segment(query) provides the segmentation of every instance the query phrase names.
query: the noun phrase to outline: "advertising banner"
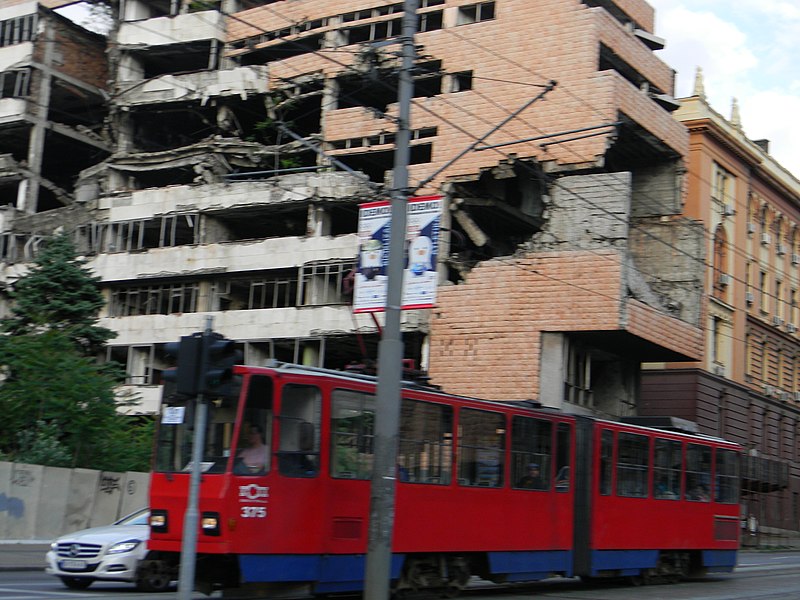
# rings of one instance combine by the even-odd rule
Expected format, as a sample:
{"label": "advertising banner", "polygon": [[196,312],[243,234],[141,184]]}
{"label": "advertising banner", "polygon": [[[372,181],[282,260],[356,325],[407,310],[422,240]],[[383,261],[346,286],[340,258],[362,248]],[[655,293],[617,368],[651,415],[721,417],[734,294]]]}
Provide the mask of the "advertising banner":
{"label": "advertising banner", "polygon": [[[407,205],[407,225],[405,235],[405,247],[402,309],[432,308],[435,302],[437,278],[436,270],[443,201],[442,195],[410,198]],[[386,305],[389,244],[391,233],[391,205],[389,200],[364,204],[359,207],[359,252],[355,277],[353,309],[355,313],[384,311]]]}

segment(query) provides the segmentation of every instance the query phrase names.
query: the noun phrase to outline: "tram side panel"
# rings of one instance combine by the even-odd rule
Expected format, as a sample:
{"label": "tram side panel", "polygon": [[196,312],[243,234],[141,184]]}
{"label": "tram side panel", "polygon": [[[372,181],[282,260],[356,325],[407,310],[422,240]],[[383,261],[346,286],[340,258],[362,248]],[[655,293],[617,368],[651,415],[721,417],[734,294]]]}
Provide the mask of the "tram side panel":
{"label": "tram side panel", "polygon": [[[738,546],[738,502],[731,496],[720,502],[720,477],[713,483],[711,474],[698,474],[686,448],[695,448],[711,456],[722,450],[732,453],[736,447],[694,437],[634,428],[598,421],[592,434],[592,475],[589,496],[590,508],[586,518],[589,525],[588,539],[582,542],[583,556],[589,558],[580,568],[580,574],[592,576],[635,576],[658,569],[665,560],[674,563],[690,559],[691,565],[681,564],[673,570],[685,575],[687,570],[730,571],[735,565]],[[654,449],[659,444],[674,444],[676,459],[656,469]],[[708,480],[708,489],[699,497],[693,481]],[[667,492],[660,487],[667,478],[671,487]]]}

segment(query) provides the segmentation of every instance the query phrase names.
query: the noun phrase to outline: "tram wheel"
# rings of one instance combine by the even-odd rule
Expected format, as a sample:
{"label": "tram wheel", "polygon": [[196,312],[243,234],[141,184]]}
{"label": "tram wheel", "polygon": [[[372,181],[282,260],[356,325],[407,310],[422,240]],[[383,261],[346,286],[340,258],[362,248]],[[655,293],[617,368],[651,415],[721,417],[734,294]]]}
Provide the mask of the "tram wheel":
{"label": "tram wheel", "polygon": [[135,586],[138,590],[144,592],[164,592],[168,590],[172,581],[170,572],[167,566],[163,561],[155,560],[148,560],[141,563],[136,576]]}

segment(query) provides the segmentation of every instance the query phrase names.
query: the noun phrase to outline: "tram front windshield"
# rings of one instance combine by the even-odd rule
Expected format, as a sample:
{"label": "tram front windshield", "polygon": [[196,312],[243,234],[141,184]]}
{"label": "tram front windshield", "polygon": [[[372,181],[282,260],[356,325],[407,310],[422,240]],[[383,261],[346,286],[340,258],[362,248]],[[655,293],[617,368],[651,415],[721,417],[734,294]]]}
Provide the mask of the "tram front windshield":
{"label": "tram front windshield", "polygon": [[[195,436],[196,400],[170,397],[165,399],[158,430],[155,463],[155,472],[189,472],[191,468],[192,452]],[[242,377],[237,375],[231,385],[225,386],[224,392],[206,396],[207,414],[201,466],[203,473],[222,473],[227,470],[234,447],[235,424],[239,406]],[[251,400],[246,408],[246,421],[251,429],[247,431],[255,437],[256,430],[260,431],[264,445],[270,444],[265,438],[271,428],[272,416],[272,392],[271,379],[256,377],[251,380],[250,391]],[[267,458],[265,463],[257,469],[264,473],[269,467]],[[268,457],[270,452],[265,449],[264,454]]]}

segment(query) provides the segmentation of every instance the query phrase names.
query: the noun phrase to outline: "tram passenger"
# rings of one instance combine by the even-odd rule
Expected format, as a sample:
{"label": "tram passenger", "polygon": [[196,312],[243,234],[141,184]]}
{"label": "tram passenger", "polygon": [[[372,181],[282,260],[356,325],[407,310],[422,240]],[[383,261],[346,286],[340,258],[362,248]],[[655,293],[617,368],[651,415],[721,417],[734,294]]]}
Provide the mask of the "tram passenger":
{"label": "tram passenger", "polygon": [[546,489],[546,485],[540,474],[540,466],[536,463],[529,463],[527,467],[527,473],[518,480],[516,487],[526,489],[534,489],[541,490]]}
{"label": "tram passenger", "polygon": [[710,502],[710,495],[708,491],[708,487],[703,484],[698,484],[697,486],[693,487],[690,491],[688,495],[689,500],[704,502]]}
{"label": "tram passenger", "polygon": [[267,471],[269,464],[269,447],[264,443],[263,434],[260,427],[254,424],[246,424],[242,436],[244,447],[239,450],[237,457],[237,463],[234,470],[237,474],[262,474]]}

